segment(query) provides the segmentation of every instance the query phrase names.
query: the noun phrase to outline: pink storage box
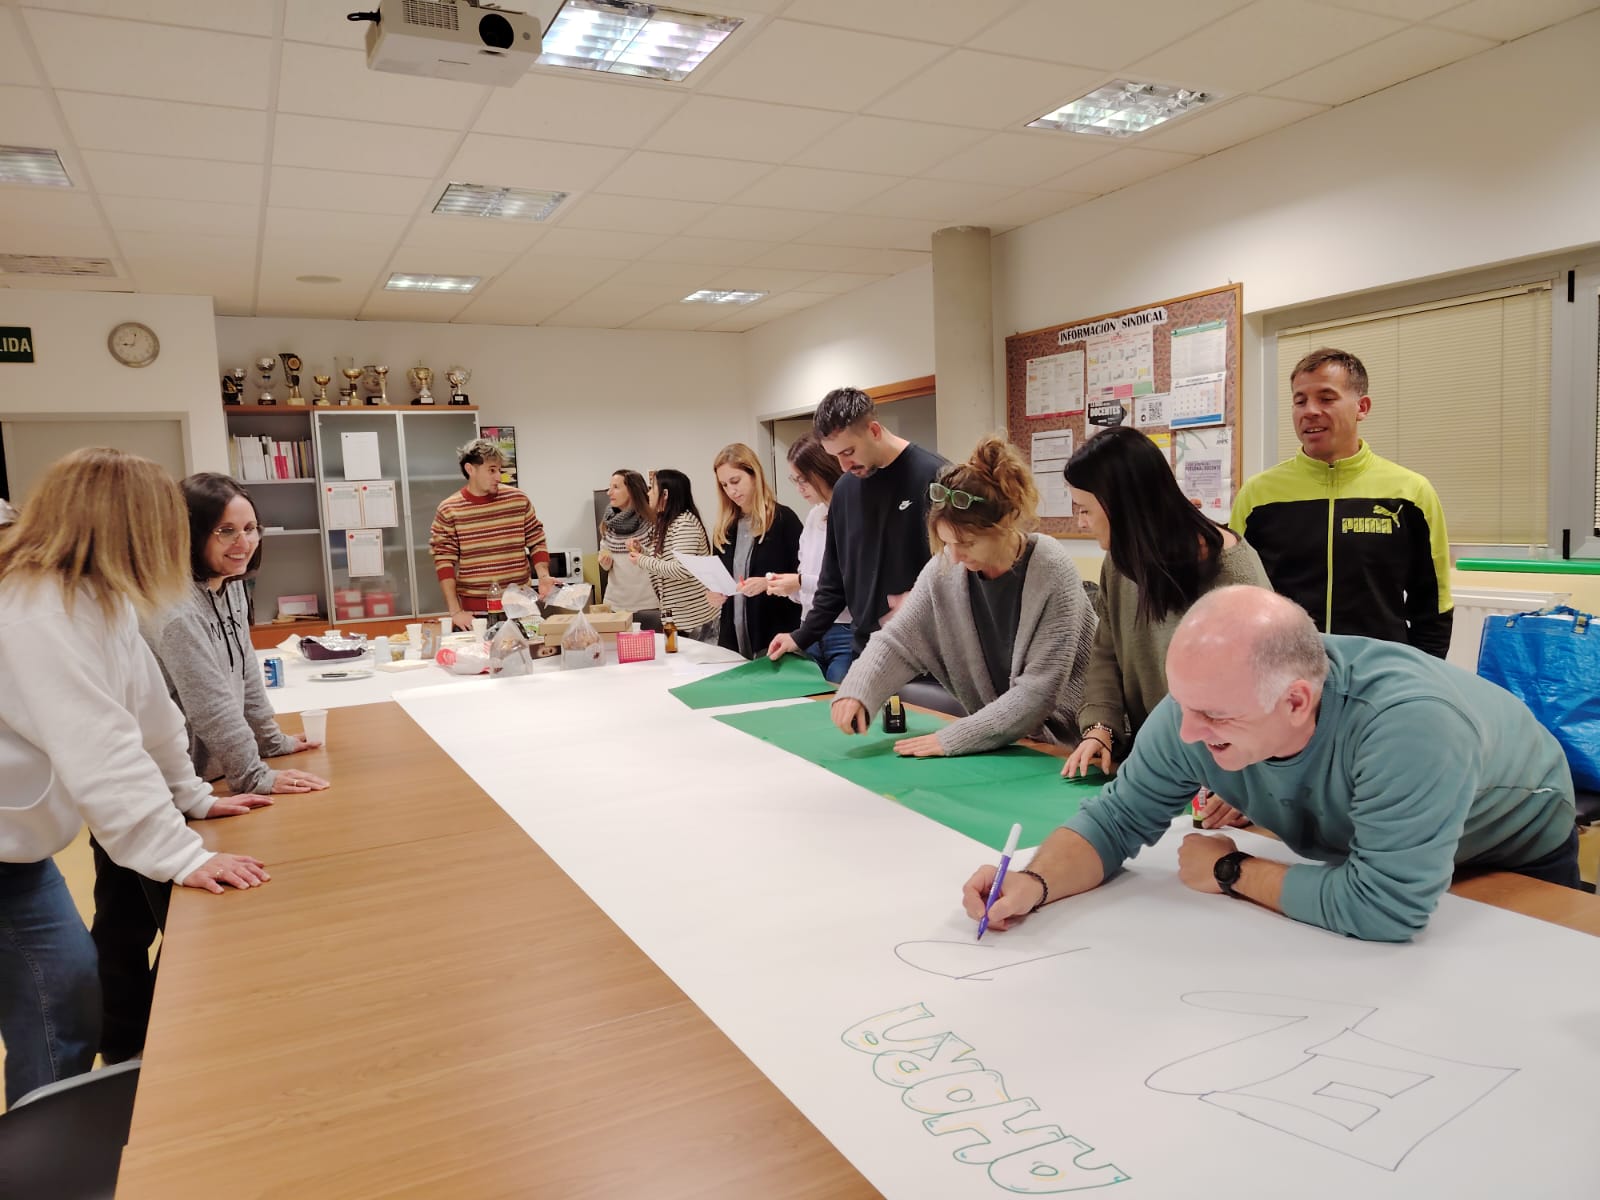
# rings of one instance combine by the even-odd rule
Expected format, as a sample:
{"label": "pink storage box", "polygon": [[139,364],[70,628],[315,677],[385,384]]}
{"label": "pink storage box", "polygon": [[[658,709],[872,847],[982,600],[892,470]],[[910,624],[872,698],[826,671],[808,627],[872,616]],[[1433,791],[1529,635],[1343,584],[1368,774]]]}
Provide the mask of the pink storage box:
{"label": "pink storage box", "polygon": [[336,619],[343,621],[361,619],[366,615],[363,600],[363,593],[358,589],[340,588],[333,591],[333,603]]}
{"label": "pink storage box", "polygon": [[371,618],[391,617],[395,614],[394,601],[394,593],[386,591],[364,592],[363,601],[366,617]]}
{"label": "pink storage box", "polygon": [[633,632],[620,631],[616,634],[618,663],[649,661],[655,659],[655,634],[649,631]]}
{"label": "pink storage box", "polygon": [[296,616],[315,616],[319,610],[319,598],[316,594],[300,594],[296,595],[284,595],[277,598],[279,617]]}

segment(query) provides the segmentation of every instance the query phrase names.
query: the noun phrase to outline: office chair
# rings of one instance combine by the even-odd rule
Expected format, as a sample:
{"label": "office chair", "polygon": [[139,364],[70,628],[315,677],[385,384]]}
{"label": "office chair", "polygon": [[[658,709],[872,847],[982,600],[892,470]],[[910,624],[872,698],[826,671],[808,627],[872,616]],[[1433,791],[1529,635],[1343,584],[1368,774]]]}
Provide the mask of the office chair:
{"label": "office chair", "polygon": [[0,1117],[0,1196],[22,1200],[113,1200],[122,1151],[127,1141],[140,1067],[138,1059],[36,1088]]}

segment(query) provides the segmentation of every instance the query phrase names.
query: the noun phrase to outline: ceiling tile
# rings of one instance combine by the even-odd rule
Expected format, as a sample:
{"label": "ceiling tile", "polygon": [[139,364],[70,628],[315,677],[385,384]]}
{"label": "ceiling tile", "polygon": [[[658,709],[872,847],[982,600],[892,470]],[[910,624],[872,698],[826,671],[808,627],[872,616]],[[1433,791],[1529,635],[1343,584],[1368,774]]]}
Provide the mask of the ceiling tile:
{"label": "ceiling tile", "polygon": [[1420,21],[1459,5],[1462,0],[1320,0],[1325,4],[1383,15],[1405,20]]}
{"label": "ceiling tile", "polygon": [[476,252],[455,248],[430,248],[402,245],[394,253],[385,267],[386,273],[427,274],[469,276],[475,275],[481,278],[480,288],[506,270],[518,252],[509,249],[500,253]]}
{"label": "ceiling tile", "polygon": [[0,144],[63,150],[68,140],[57,117],[47,89],[0,85]]}
{"label": "ceiling tile", "polygon": [[569,143],[540,141],[474,133],[466,137],[445,172],[452,181],[477,184],[575,192],[591,189],[625,158],[628,152],[619,148],[582,146]]}
{"label": "ceiling tile", "polygon": [[918,179],[905,182],[862,204],[852,211],[891,217],[903,217],[934,221],[944,224],[971,223],[973,213],[986,206],[995,204],[1018,191],[1014,186]]}
{"label": "ceiling tile", "polygon": [[254,35],[266,37],[273,33],[274,6],[255,0],[206,0],[201,5],[189,0],[26,0],[29,7],[115,17],[173,25]]}
{"label": "ceiling tile", "polygon": [[[229,291],[247,293],[253,288],[256,265],[255,239],[218,237],[195,234],[148,232],[123,232],[118,239],[130,272],[142,291],[167,291],[172,284],[208,281],[225,286]],[[194,289],[186,285],[176,288],[183,293]]]}
{"label": "ceiling tile", "polygon": [[1163,151],[1125,148],[1085,166],[1068,172],[1049,183],[1048,187],[1055,190],[1105,194],[1193,161],[1195,156]]}
{"label": "ceiling tile", "polygon": [[774,208],[731,206],[719,207],[683,231],[692,236],[723,237],[746,240],[787,241],[821,223],[827,217],[825,213]]}
{"label": "ceiling tile", "polygon": [[795,311],[835,299],[835,294],[795,290],[770,296],[759,303],[759,307],[770,314],[776,311],[786,312]]}
{"label": "ceiling tile", "polygon": [[349,212],[373,212],[391,215],[408,215],[416,212],[426,201],[429,207],[434,201],[432,181],[391,175],[377,175],[289,166],[270,167],[268,203],[276,207],[304,208]]}
{"label": "ceiling tile", "polygon": [[[1137,138],[1138,148],[1176,151],[1203,155],[1213,153],[1327,110],[1322,105],[1251,95],[1246,95],[1188,115]],[[1365,60],[1379,47],[1369,47],[1354,57]]]}
{"label": "ceiling tile", "polygon": [[905,80],[946,52],[940,46],[779,20],[767,26],[730,58],[701,89],[707,93],[780,103],[795,103],[855,112],[888,89]]}
{"label": "ceiling tile", "polygon": [[[400,293],[385,291],[380,288],[373,291],[362,306],[357,319],[370,321],[377,320],[433,322],[448,322],[457,316],[471,301],[472,295],[450,294]],[[397,366],[391,372],[390,394],[391,402],[409,403],[416,394],[406,377],[405,370]],[[436,382],[442,382],[443,368],[436,368]]]}
{"label": "ceiling tile", "polygon": [[1498,44],[1488,39],[1418,25],[1272,86],[1268,91],[1276,96],[1335,106],[1377,91],[1490,48]]}
{"label": "ceiling tile", "polygon": [[1208,91],[1234,93],[1258,91],[1279,80],[1300,73],[1403,28],[1403,23],[1387,17],[1313,4],[1306,0],[1258,0],[1128,67],[1137,77]]}
{"label": "ceiling tile", "polygon": [[[27,242],[17,242],[12,235],[0,230],[0,251],[11,253],[118,258],[118,248],[103,225],[56,224],[44,216],[27,221]],[[46,282],[49,277],[28,278],[27,287]]]}
{"label": "ceiling tile", "polygon": [[843,115],[831,112],[701,95],[688,101],[643,143],[650,150],[777,163],[785,161],[846,120]]}
{"label": "ceiling tile", "polygon": [[818,272],[772,268],[761,268],[745,265],[728,269],[715,276],[709,286],[724,290],[777,292],[802,287],[820,276]]}
{"label": "ceiling tile", "polygon": [[670,235],[680,233],[690,224],[716,208],[711,203],[588,194],[564,204],[559,217],[561,226],[569,228],[606,229]]}
{"label": "ceiling tile", "polygon": [[835,272],[854,271],[864,257],[878,252],[860,248],[816,245],[789,244],[777,247],[750,260],[752,265],[804,270]]}
{"label": "ceiling tile", "polygon": [[558,227],[549,228],[539,241],[538,250],[541,256],[561,256],[611,258],[630,260],[641,257],[665,241],[664,235],[616,231],[603,231]]}
{"label": "ceiling tile", "polygon": [[[1144,0],[1137,4],[1064,4],[1057,0],[1033,0],[972,39],[972,48],[1112,70],[1149,54],[1239,8],[1242,0]],[[1064,95],[1057,104],[1076,98]]]}
{"label": "ceiling tile", "polygon": [[260,198],[264,168],[256,165],[215,162],[206,160],[101,151],[84,151],[82,156],[97,191],[105,195],[147,196],[225,203],[247,202]]}
{"label": "ceiling tile", "polygon": [[106,195],[101,202],[107,217],[121,241],[124,232],[164,233],[182,236],[188,232],[200,237],[236,238],[253,244],[260,228],[260,208],[255,204],[224,204],[211,202]]}
{"label": "ceiling tile", "polygon": [[104,18],[26,9],[23,15],[51,83],[58,88],[253,108],[266,108],[273,46],[269,39]]}
{"label": "ceiling tile", "polygon": [[456,323],[478,325],[534,326],[561,309],[569,302],[568,298],[545,299],[505,295],[486,295],[475,299],[456,317]]}
{"label": "ceiling tile", "polygon": [[675,330],[683,331],[696,330],[709,323],[705,306],[683,304],[679,302],[662,306],[628,323],[627,328],[634,329]]}
{"label": "ceiling tile", "polygon": [[902,181],[897,176],[826,170],[785,165],[774,170],[735,197],[737,203],[762,207],[773,207],[822,212],[842,212]]}
{"label": "ceiling tile", "polygon": [[1117,146],[1111,139],[1052,131],[1030,130],[1025,132],[996,134],[956,154],[923,173],[930,178],[979,183],[1009,184],[1015,187],[1031,186],[1110,153]]}
{"label": "ceiling tile", "polygon": [[836,272],[819,276],[808,282],[805,286],[806,291],[815,293],[842,294],[857,290],[862,287],[887,279],[889,275]]}
{"label": "ceiling tile", "polygon": [[0,84],[19,85],[37,85],[43,83],[26,48],[19,17],[9,8],[0,7]]}
{"label": "ceiling tile", "polygon": [[771,170],[768,165],[692,156],[668,155],[646,151],[637,151],[630,155],[597,189],[603,193],[672,199],[725,202]]}
{"label": "ceiling tile", "polygon": [[[635,292],[631,290],[617,289],[606,291],[596,289],[545,320],[540,324],[562,327],[618,328],[671,301],[654,291]],[[610,288],[608,283],[600,288]]]}
{"label": "ceiling tile", "polygon": [[287,239],[312,243],[327,242],[355,246],[379,245],[387,248],[397,244],[408,224],[406,217],[372,213],[352,213],[302,209],[268,207],[264,229],[267,240]]}
{"label": "ceiling tile", "polygon": [[77,145],[81,148],[237,162],[259,163],[265,161],[267,117],[264,111],[248,109],[64,91],[56,92]]}
{"label": "ceiling tile", "polygon": [[433,249],[460,249],[466,251],[489,253],[521,253],[545,235],[551,227],[540,223],[439,215],[429,212],[417,216],[404,235],[404,245]]}
{"label": "ceiling tile", "polygon": [[611,281],[637,287],[662,287],[681,296],[711,285],[711,280],[725,269],[715,265],[651,261],[639,261],[631,263],[611,277]]}
{"label": "ceiling tile", "polygon": [[345,17],[352,7],[321,0],[285,0],[284,38],[318,45],[364,49],[365,25],[349,22]]}
{"label": "ceiling tile", "polygon": [[521,297],[565,297],[565,302],[593,288],[625,267],[627,263],[621,259],[551,257],[536,253],[523,256],[489,286],[495,295],[515,295]]}
{"label": "ceiling tile", "polygon": [[895,274],[931,263],[931,239],[930,249],[920,250],[880,247],[868,249],[857,261],[855,269],[861,272]]}
{"label": "ceiling tile", "polygon": [[853,245],[865,248],[911,250],[921,251],[930,249],[932,235],[946,223],[938,221],[917,220],[851,213],[833,216],[814,230],[796,239],[800,242],[827,245]]}
{"label": "ceiling tile", "polygon": [[1592,0],[1470,0],[1434,18],[1433,24],[1475,35],[1508,41],[1568,19],[1597,7]]}
{"label": "ceiling tile", "polygon": [[742,333],[761,326],[782,314],[782,310],[772,309],[763,312],[765,301],[741,310],[737,313],[703,327],[704,331],[711,332]]}
{"label": "ceiling tile", "polygon": [[784,11],[784,18],[894,36],[912,33],[921,40],[958,45],[1013,8],[1018,0],[874,0],[871,4],[857,0],[795,0]]}
{"label": "ceiling tile", "polygon": [[773,249],[772,242],[681,236],[667,240],[644,256],[652,260],[734,266],[744,264]]}
{"label": "ceiling tile", "polygon": [[275,122],[273,157],[274,164],[428,178],[436,177],[461,138],[459,134],[446,131],[409,128],[400,126],[280,113]]}
{"label": "ceiling tile", "polygon": [[0,237],[5,240],[8,252],[14,252],[19,235],[36,224],[46,224],[61,229],[69,228],[103,230],[102,218],[93,198],[87,191],[50,188],[8,187],[0,191],[0,199],[3,203],[4,220],[0,224]]}
{"label": "ceiling tile", "polygon": [[892,120],[886,118],[857,116],[823,137],[792,160],[796,165],[842,170],[852,170],[904,175],[916,175],[974,142],[980,136],[976,131],[920,122]]}
{"label": "ceiling tile", "polygon": [[1036,222],[1095,198],[1093,193],[1060,191],[1041,188],[1033,188],[1018,193],[994,204],[974,210],[972,223],[986,226],[996,233]]}
{"label": "ceiling tile", "polygon": [[307,285],[288,280],[264,280],[257,287],[254,311],[257,316],[305,317],[315,319],[354,320],[365,301],[370,281],[340,285]]}
{"label": "ceiling tile", "polygon": [[441,129],[465,130],[475,116],[492,89],[458,82],[369,70],[363,50],[311,45],[290,41],[283,43],[277,103],[279,112],[284,112]]}
{"label": "ceiling tile", "polygon": [[689,98],[687,94],[671,92],[670,85],[587,76],[579,72],[559,73],[553,68],[532,70],[512,88],[493,88],[489,101],[473,128],[478,132],[586,144],[635,147]]}
{"label": "ceiling tile", "polygon": [[997,130],[1017,127],[1105,82],[1106,74],[1099,70],[959,49],[869,107],[875,115],[925,120]]}

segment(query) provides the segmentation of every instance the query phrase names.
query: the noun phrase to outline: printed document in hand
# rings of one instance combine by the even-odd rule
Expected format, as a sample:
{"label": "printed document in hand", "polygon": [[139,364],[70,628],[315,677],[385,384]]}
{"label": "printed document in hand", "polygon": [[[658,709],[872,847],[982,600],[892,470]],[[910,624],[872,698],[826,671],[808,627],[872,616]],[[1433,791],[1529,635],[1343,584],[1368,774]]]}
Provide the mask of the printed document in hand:
{"label": "printed document in hand", "polygon": [[678,559],[689,572],[709,590],[727,596],[735,594],[737,590],[737,585],[720,558],[713,556],[706,556],[679,554]]}

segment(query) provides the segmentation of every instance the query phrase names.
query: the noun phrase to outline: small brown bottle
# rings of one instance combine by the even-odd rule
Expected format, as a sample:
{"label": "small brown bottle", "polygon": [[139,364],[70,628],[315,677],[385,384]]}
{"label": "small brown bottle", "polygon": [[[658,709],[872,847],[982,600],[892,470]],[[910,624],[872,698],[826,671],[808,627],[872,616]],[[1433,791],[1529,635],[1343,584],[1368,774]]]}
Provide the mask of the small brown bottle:
{"label": "small brown bottle", "polygon": [[663,608],[661,616],[665,642],[665,653],[669,654],[678,652],[678,631],[672,612],[669,608]]}

